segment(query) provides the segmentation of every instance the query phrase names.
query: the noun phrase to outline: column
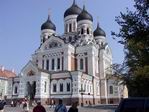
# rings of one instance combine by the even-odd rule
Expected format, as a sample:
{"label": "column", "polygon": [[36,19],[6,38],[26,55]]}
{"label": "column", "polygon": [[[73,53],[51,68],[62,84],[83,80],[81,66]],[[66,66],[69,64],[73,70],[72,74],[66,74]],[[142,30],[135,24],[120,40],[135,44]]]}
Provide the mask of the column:
{"label": "column", "polygon": [[88,66],[88,73],[91,75],[95,76],[95,59],[93,51],[91,52],[93,53],[89,54],[88,64],[89,62],[90,66]]}
{"label": "column", "polygon": [[67,51],[64,56],[64,70],[71,70],[71,52],[69,51]]}
{"label": "column", "polygon": [[105,92],[106,104],[108,104],[108,83],[106,79],[105,80]]}

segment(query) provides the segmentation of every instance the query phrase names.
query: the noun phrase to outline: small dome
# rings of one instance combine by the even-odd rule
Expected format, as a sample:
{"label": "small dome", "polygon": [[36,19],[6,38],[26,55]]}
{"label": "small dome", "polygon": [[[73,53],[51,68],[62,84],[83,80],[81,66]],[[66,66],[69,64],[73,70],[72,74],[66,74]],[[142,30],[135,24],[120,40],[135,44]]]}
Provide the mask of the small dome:
{"label": "small dome", "polygon": [[94,34],[94,37],[98,36],[102,36],[106,37],[106,35],[104,31],[105,30],[103,30],[99,27],[99,23],[98,22],[97,27],[93,34]]}
{"label": "small dome", "polygon": [[75,0],[74,1],[71,7],[66,10],[64,14],[64,18],[70,15],[79,15],[81,13],[82,9],[79,7],[78,6],[77,4],[76,6]]}
{"label": "small dome", "polygon": [[85,8],[85,7],[84,5],[82,12],[78,15],[77,20],[77,22],[83,20],[88,20],[93,21],[93,19],[92,15],[87,12]]}
{"label": "small dome", "polygon": [[56,31],[56,27],[52,21],[51,20],[49,16],[48,17],[48,18],[46,22],[42,24],[41,29],[42,30],[46,29],[50,29]]}

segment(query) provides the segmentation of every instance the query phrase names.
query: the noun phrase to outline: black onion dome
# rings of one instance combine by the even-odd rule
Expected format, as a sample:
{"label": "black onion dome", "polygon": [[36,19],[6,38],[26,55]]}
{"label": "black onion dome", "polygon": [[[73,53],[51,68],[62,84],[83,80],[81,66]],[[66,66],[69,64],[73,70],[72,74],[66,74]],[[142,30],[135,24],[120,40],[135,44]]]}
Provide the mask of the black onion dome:
{"label": "black onion dome", "polygon": [[48,18],[46,22],[42,24],[41,29],[42,30],[46,29],[50,29],[56,31],[56,26],[55,25],[51,20],[49,16],[48,17]]}
{"label": "black onion dome", "polygon": [[75,0],[74,1],[71,7],[66,10],[64,14],[64,18],[70,15],[79,15],[82,11],[83,10],[79,7],[78,6],[75,2]]}
{"label": "black onion dome", "polygon": [[98,22],[97,27],[93,34],[94,34],[94,37],[98,36],[102,36],[106,37],[106,32],[105,34],[104,30],[99,27],[99,23]]}
{"label": "black onion dome", "polygon": [[83,20],[89,20],[93,22],[93,18],[91,14],[89,14],[86,10],[84,5],[82,12],[78,15],[77,20],[77,22]]}

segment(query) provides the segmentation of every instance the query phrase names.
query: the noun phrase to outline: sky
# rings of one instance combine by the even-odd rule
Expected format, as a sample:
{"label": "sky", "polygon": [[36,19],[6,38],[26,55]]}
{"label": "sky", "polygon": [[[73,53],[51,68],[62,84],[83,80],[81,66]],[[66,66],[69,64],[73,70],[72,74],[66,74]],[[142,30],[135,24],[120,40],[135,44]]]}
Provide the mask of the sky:
{"label": "sky", "polygon": [[[0,66],[4,66],[5,68],[10,70],[14,69],[18,74],[25,65],[26,65],[29,60],[31,60],[31,56],[39,46],[40,44],[40,37],[41,29],[40,31],[41,26],[47,19],[49,11],[50,9],[51,18],[57,29],[57,34],[61,35],[64,31],[64,24],[63,20],[64,20],[63,16],[66,9],[70,7],[72,4],[73,0],[0,0]],[[84,3],[85,4],[87,11],[92,15],[94,20],[93,25],[94,23],[94,28],[95,30],[96,26],[98,20],[100,24],[100,26],[105,31],[107,36],[106,38],[108,43],[112,50],[113,56],[113,63],[122,63],[124,58],[123,47],[123,46],[119,44],[114,40],[112,39],[111,32],[112,31],[118,32],[119,30],[119,26],[115,21],[115,17],[120,15],[120,12],[126,12],[126,7],[127,7],[131,10],[133,10],[133,0],[76,0],[77,4],[82,8]]]}

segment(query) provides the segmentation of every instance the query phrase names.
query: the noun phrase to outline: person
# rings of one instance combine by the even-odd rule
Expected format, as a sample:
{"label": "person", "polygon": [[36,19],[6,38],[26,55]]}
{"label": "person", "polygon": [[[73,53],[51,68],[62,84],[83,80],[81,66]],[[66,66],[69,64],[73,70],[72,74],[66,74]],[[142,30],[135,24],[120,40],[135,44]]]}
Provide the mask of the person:
{"label": "person", "polygon": [[11,102],[11,107],[15,106],[14,105],[13,99]]}
{"label": "person", "polygon": [[3,100],[1,101],[0,102],[0,112],[4,112],[4,107],[6,104],[7,103]]}
{"label": "person", "polygon": [[33,112],[46,112],[45,108],[42,106],[40,100],[39,102],[38,100],[37,105],[38,106],[34,107]]}
{"label": "person", "polygon": [[37,102],[36,104],[36,100],[35,99],[32,103],[32,106],[36,106]]}
{"label": "person", "polygon": [[74,102],[70,108],[69,108],[68,112],[78,112],[78,107],[77,109],[78,103],[79,102]]}
{"label": "person", "polygon": [[27,100],[23,100],[22,102],[23,108],[24,111],[26,107],[27,106],[26,101]]}
{"label": "person", "polygon": [[54,107],[55,103],[53,102],[55,102],[52,98],[51,103],[51,104],[50,108]]}
{"label": "person", "polygon": [[55,108],[54,112],[67,112],[66,106],[64,105],[62,99],[59,99],[59,103]]}
{"label": "person", "polygon": [[27,99],[26,104],[25,112],[29,112],[29,101]]}

